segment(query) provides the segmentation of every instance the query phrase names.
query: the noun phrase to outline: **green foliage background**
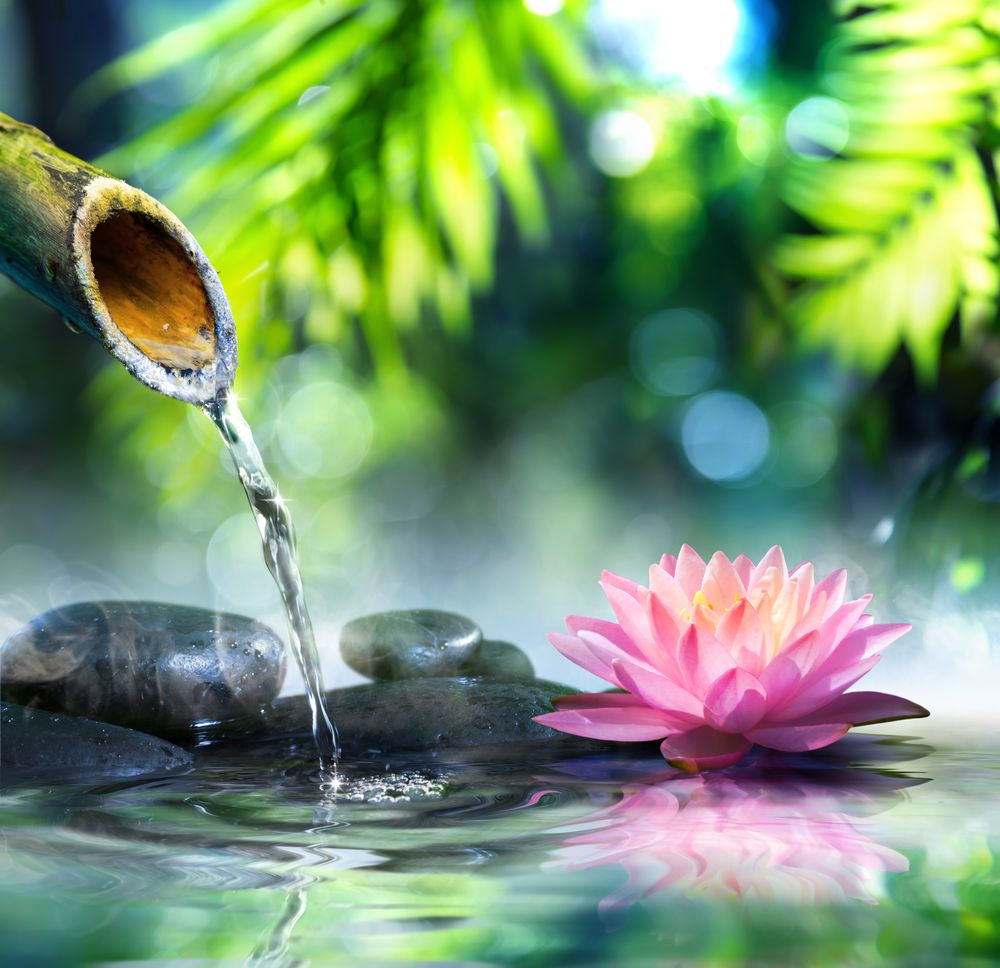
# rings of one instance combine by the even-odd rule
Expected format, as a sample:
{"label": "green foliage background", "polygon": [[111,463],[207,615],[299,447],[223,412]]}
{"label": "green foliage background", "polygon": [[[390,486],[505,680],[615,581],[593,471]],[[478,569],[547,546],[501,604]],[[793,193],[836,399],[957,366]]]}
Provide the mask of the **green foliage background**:
{"label": "green foliage background", "polygon": [[[681,81],[652,77],[601,34],[599,0],[568,0],[554,16],[540,16],[519,0],[231,0],[185,13],[136,4],[134,33],[149,40],[106,65],[67,98],[64,114],[82,128],[115,112],[123,121],[100,163],[164,199],[193,230],[219,269],[237,317],[241,358],[237,389],[283,483],[311,508],[341,493],[348,500],[421,464],[446,477],[500,445],[524,419],[582,395],[576,418],[590,429],[582,464],[619,483],[660,475],[711,503],[672,431],[687,401],[644,382],[635,342],[645,319],[679,305],[708,313],[718,326],[715,386],[751,397],[771,419],[773,460],[754,480],[779,506],[790,489],[807,488],[808,500],[873,524],[884,515],[921,522],[934,556],[979,555],[978,530],[956,551],[955,524],[987,512],[1000,492],[1000,437],[990,388],[999,374],[997,173],[1000,6],[995,0],[892,0],[749,4],[745,10],[772,30],[759,61],[728,90],[709,94]],[[205,533],[219,521],[216,445],[206,421],[127,382],[110,362],[90,389],[85,447],[100,458],[105,486],[136,509],[154,505],[161,526]],[[641,117],[654,139],[651,158],[626,176],[603,172],[590,151],[600,121],[620,109]],[[816,443],[787,415],[802,407],[835,426],[837,463],[814,479],[792,465]]]}

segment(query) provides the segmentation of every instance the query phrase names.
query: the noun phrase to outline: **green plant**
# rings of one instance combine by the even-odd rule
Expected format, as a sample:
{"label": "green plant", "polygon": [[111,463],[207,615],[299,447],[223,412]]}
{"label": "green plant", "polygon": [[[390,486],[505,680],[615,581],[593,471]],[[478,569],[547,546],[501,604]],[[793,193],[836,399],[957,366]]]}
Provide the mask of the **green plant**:
{"label": "green plant", "polygon": [[[236,0],[203,19],[166,34],[105,68],[80,93],[85,104],[180,70],[210,70],[213,79],[202,97],[102,159],[115,172],[141,171],[195,229],[217,263],[237,308],[243,356],[277,354],[308,342],[350,343],[356,324],[363,335],[361,358],[370,355],[377,376],[391,383],[406,371],[399,336],[429,316],[456,330],[468,323],[470,294],[491,285],[501,198],[505,200],[523,239],[541,242],[547,230],[539,166],[556,161],[561,149],[552,91],[579,101],[590,87],[589,69],[570,15],[553,18],[534,16],[517,0],[326,0]],[[260,286],[240,287],[240,281],[257,268]]]}
{"label": "green plant", "polygon": [[989,0],[838,0],[839,24],[825,54],[821,76],[822,97],[805,103],[789,120],[791,137],[798,139],[799,154],[786,166],[783,199],[805,220],[807,231],[786,236],[775,249],[772,263],[789,282],[784,312],[807,345],[831,346],[842,361],[872,372],[881,369],[902,343],[910,351],[920,377],[928,381],[936,371],[943,334],[956,318],[967,342],[996,322],[999,287],[996,152],[1000,130],[1000,8]]}

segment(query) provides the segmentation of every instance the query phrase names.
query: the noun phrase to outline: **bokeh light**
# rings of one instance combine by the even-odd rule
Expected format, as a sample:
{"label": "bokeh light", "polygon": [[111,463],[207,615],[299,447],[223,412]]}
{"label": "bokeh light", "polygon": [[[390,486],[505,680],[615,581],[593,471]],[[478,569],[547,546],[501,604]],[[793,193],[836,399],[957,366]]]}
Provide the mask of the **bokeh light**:
{"label": "bokeh light", "polygon": [[772,479],[780,486],[798,488],[814,484],[825,476],[833,465],[838,453],[837,429],[830,417],[814,404],[806,401],[797,401],[779,405],[772,409],[769,414],[775,438],[775,462],[770,471]]}
{"label": "bokeh light", "polygon": [[694,469],[705,478],[722,483],[738,483],[744,481],[761,468],[768,456],[770,448],[770,432],[767,418],[758,406],[742,395],[729,391],[715,391],[699,395],[687,408],[683,417],[681,434],[684,453]]}
{"label": "bokeh light", "polygon": [[654,393],[666,396],[685,396],[705,389],[717,375],[719,368],[719,347],[721,338],[716,322],[705,313],[693,309],[677,308],[653,314],[642,321],[633,334],[630,345],[630,354],[633,371],[643,384]]}
{"label": "bokeh light", "polygon": [[256,615],[277,600],[276,586],[262,563],[260,538],[251,517],[244,512],[224,520],[214,532],[206,550],[206,566],[209,578],[217,594],[223,598],[225,607],[245,609]]}
{"label": "bokeh light", "polygon": [[638,113],[622,110],[611,110],[602,114],[595,120],[590,133],[590,151],[593,161],[602,172],[614,177],[630,177],[642,171],[649,163],[655,153],[655,137],[649,122]]}
{"label": "bokeh light", "polygon": [[811,97],[801,102],[793,108],[786,119],[785,130],[786,141],[793,152],[805,158],[825,159],[839,154],[847,144],[850,134],[850,124],[846,109],[842,103],[832,98],[824,97]]}
{"label": "bokeh light", "polygon": [[355,391],[337,382],[328,380],[315,382],[296,391],[283,407],[280,430],[277,439],[283,465],[295,476],[331,478],[342,477],[357,469],[367,454],[373,438],[373,422],[366,403]]}
{"label": "bokeh light", "polygon": [[764,166],[770,160],[775,138],[774,126],[769,118],[761,111],[751,111],[741,116],[736,129],[736,141],[738,150],[751,164]]}

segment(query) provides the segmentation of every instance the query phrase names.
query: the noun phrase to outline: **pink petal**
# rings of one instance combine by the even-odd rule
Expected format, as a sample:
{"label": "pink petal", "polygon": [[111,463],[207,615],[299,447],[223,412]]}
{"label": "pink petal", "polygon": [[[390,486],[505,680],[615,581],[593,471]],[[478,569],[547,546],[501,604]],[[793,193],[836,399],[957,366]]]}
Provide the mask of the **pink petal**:
{"label": "pink petal", "polygon": [[680,549],[675,570],[675,577],[690,601],[701,588],[707,566],[703,559],[689,545],[685,544]]}
{"label": "pink petal", "polygon": [[534,721],[556,730],[581,737],[611,741],[638,742],[662,739],[674,727],[653,715],[632,711],[614,710],[584,713],[573,711],[559,711],[533,717]]}
{"label": "pink petal", "polygon": [[805,652],[815,645],[817,634],[813,633],[796,644],[796,650],[790,648],[782,652],[767,665],[758,677],[767,695],[769,706],[773,708],[788,700],[802,680],[802,669],[796,658],[799,652]]}
{"label": "pink petal", "polygon": [[552,697],[552,703],[559,710],[590,709],[596,707],[606,707],[642,709],[649,708],[638,696],[628,692],[604,692],[600,693],[581,693]]}
{"label": "pink petal", "polygon": [[661,745],[661,752],[671,765],[690,772],[694,772],[704,769],[722,768],[737,762],[750,750],[752,743],[741,735],[721,733],[708,726],[701,726],[690,730],[668,736]]}
{"label": "pink petal", "polygon": [[789,580],[795,579],[798,582],[800,587],[804,590],[806,603],[812,601],[813,590],[815,586],[814,569],[811,562],[803,562],[790,572]]}
{"label": "pink petal", "polygon": [[817,582],[814,588],[812,599],[814,603],[820,601],[823,606],[823,610],[820,621],[830,616],[843,603],[847,587],[847,573],[845,569],[839,569]]}
{"label": "pink petal", "polygon": [[666,675],[679,681],[683,678],[677,660],[678,644],[686,625],[655,595],[649,595],[647,602],[647,616],[653,638],[656,642],[658,659],[657,667],[663,670]]}
{"label": "pink petal", "polygon": [[824,620],[818,629],[822,638],[838,642],[853,630],[863,615],[865,609],[871,601],[873,596],[869,593],[860,598],[843,604]]}
{"label": "pink petal", "polygon": [[672,612],[679,613],[691,607],[691,600],[675,577],[664,569],[657,565],[652,565],[649,571],[650,590],[653,596],[661,600]]}
{"label": "pink petal", "polygon": [[646,671],[622,660],[614,660],[613,670],[623,687],[636,694],[647,704],[675,716],[679,716],[693,723],[701,720],[703,716],[703,705],[692,694],[674,681],[651,670]]}
{"label": "pink petal", "polygon": [[733,561],[733,566],[745,589],[749,587],[750,579],[754,566],[751,560],[745,554],[739,554]]}
{"label": "pink petal", "polygon": [[842,665],[850,664],[864,660],[878,654],[913,627],[908,624],[882,624],[853,629],[840,643],[835,646],[827,661]]}
{"label": "pink petal", "polygon": [[629,579],[618,575],[607,570],[603,570],[601,578],[601,586],[609,585],[618,588],[630,596],[634,598],[638,597],[639,590],[640,586],[636,583]]}
{"label": "pink petal", "polygon": [[782,722],[795,722],[819,709],[826,703],[833,700],[870,671],[879,660],[878,655],[846,668],[836,669],[829,673],[803,682],[795,693],[785,702],[772,706],[768,715],[769,719]]}
{"label": "pink petal", "polygon": [[725,554],[720,551],[714,554],[710,560],[702,587],[703,593],[719,612],[731,607],[745,596],[747,590],[734,567]]}
{"label": "pink petal", "polygon": [[782,585],[788,578],[787,566],[782,549],[777,545],[771,547],[752,571],[747,587],[748,591],[767,575],[768,569],[775,568],[780,576]]}
{"label": "pink petal", "polygon": [[[808,657],[804,654],[804,650],[800,646],[800,653],[796,655],[796,661],[806,678],[814,671],[818,669],[841,641],[855,628],[872,596],[866,595],[860,599],[844,604],[820,624],[816,631],[818,638],[811,647]],[[792,652],[791,645],[783,651]],[[807,632],[801,639],[809,637]],[[801,638],[793,644],[798,645]]]}
{"label": "pink petal", "polygon": [[565,624],[572,634],[579,635],[581,631],[588,631],[596,633],[613,644],[624,652],[638,656],[643,654],[617,623],[589,617],[570,615],[565,618]]}
{"label": "pink petal", "polygon": [[715,636],[731,654],[737,664],[749,671],[757,672],[764,642],[763,634],[757,614],[745,599],[732,608],[723,616],[716,629]]}
{"label": "pink petal", "polygon": [[[601,585],[611,605],[620,626],[625,634],[648,661],[656,663],[656,649],[651,634],[644,601],[632,596],[613,584],[602,581]],[[636,586],[641,598],[649,594],[645,589],[640,589]]]}
{"label": "pink petal", "polygon": [[677,656],[678,665],[683,675],[683,683],[695,696],[703,696],[714,682],[726,672],[735,668],[735,660],[728,650],[709,633],[699,626],[690,625],[678,643]]}
{"label": "pink petal", "polygon": [[661,558],[659,566],[672,576],[675,574],[677,562],[676,556],[669,554],[664,554]]}
{"label": "pink petal", "polygon": [[624,685],[618,680],[614,667],[615,661],[621,661],[633,669],[633,675],[641,676],[650,675],[661,675],[659,669],[643,656],[637,656],[624,652],[602,636],[590,631],[581,631],[578,637],[596,661],[607,666],[611,678],[601,676],[614,685],[620,687]]}
{"label": "pink petal", "polygon": [[574,735],[614,741],[645,741],[659,739],[685,725],[659,710],[650,708],[634,695],[621,693],[599,693],[556,697],[552,700],[557,711],[534,717],[534,721]]}
{"label": "pink petal", "polygon": [[798,725],[808,725],[835,722],[848,722],[855,726],[905,719],[926,717],[930,714],[925,708],[907,699],[889,694],[862,691],[854,693],[843,694],[802,719],[798,720]]}
{"label": "pink petal", "polygon": [[756,678],[741,668],[732,668],[720,676],[708,691],[704,701],[706,717],[710,724],[725,733],[744,733],[759,722],[766,708],[766,699],[763,689]]}
{"label": "pink petal", "polygon": [[759,727],[748,732],[747,737],[750,741],[771,749],[788,752],[798,752],[819,749],[832,743],[844,736],[851,726],[848,722],[837,724],[820,724],[796,726],[773,726]]}
{"label": "pink petal", "polygon": [[592,649],[580,638],[559,633],[549,633],[548,638],[549,642],[565,657],[587,671],[617,686],[619,685],[609,662],[596,655]]}

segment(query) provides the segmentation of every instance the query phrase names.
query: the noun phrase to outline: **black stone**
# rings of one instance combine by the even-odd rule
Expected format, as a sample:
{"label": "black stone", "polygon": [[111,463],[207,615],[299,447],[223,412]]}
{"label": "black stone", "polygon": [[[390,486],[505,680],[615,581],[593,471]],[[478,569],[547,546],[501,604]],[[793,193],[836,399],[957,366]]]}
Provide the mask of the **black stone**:
{"label": "black stone", "polygon": [[162,739],[133,730],[91,720],[0,702],[0,782],[10,783],[22,780],[64,780],[95,777],[123,777],[172,771],[190,767],[193,759],[188,752]]}
{"label": "black stone", "polygon": [[0,697],[9,701],[170,736],[184,735],[209,722],[249,716],[278,696],[285,672],[284,642],[269,627],[250,618],[181,605],[125,601],[76,603],[44,613],[15,634],[0,649]]}
{"label": "black stone", "polygon": [[482,638],[481,629],[469,619],[453,613],[427,609],[415,609],[379,613],[355,619],[345,625],[340,636],[341,653],[348,666],[363,675],[376,680],[400,680],[422,677],[455,676]]}
{"label": "black stone", "polygon": [[509,642],[497,640],[483,640],[461,666],[460,675],[470,677],[488,677],[506,681],[531,681],[535,675],[533,666],[528,656],[517,646]]}
{"label": "black stone", "polygon": [[[387,753],[492,747],[520,748],[526,753],[541,747],[549,749],[562,745],[605,749],[607,745],[565,734],[533,721],[534,716],[552,711],[551,697],[576,693],[577,689],[540,679],[533,682],[504,682],[486,678],[449,678],[437,677],[398,682],[375,682],[326,692],[329,711],[337,726],[343,752],[349,756],[375,751]],[[250,742],[259,743],[296,739],[306,744],[311,742],[309,708],[304,695],[278,699],[267,712],[263,728]],[[224,726],[203,735],[202,740],[236,738],[233,730]],[[254,722],[248,731],[260,729]]]}

